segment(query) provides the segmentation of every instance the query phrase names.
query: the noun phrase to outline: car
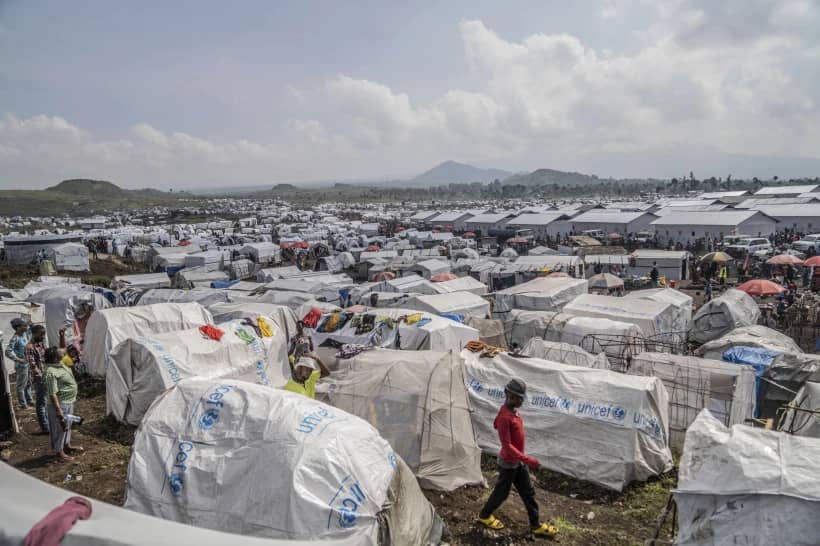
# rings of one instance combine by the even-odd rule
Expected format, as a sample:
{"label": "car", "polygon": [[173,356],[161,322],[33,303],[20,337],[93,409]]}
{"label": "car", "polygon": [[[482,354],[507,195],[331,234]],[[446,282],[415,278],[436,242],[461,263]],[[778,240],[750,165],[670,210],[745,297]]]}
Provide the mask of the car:
{"label": "car", "polygon": [[602,230],[598,229],[594,229],[590,230],[582,231],[581,235],[584,236],[590,237],[602,242],[606,239],[606,234]]}
{"label": "car", "polygon": [[637,233],[635,237],[635,241],[640,243],[644,243],[653,241],[655,236],[654,232],[650,231],[642,231]]}
{"label": "car", "polygon": [[730,255],[737,256],[743,256],[747,254],[750,254],[761,257],[771,254],[774,250],[772,244],[768,239],[762,237],[756,238],[753,237],[749,238],[743,239],[725,248]]}
{"label": "car", "polygon": [[743,235],[736,234],[724,236],[717,246],[724,249],[736,244],[745,239],[754,238],[750,235]]}
{"label": "car", "polygon": [[804,236],[801,240],[793,242],[791,246],[794,250],[805,252],[811,250],[816,254],[820,248],[820,234],[812,234]]}

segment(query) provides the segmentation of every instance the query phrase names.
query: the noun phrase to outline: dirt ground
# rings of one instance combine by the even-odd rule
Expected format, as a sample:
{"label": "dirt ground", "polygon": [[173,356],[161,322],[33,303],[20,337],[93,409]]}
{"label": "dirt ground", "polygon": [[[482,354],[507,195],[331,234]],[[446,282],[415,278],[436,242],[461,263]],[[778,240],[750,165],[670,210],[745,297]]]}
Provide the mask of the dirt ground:
{"label": "dirt ground", "polygon": [[[17,415],[22,431],[12,439],[12,446],[0,452],[3,460],[34,477],[86,496],[118,505],[123,504],[128,463],[136,429],[122,425],[105,418],[105,400],[104,383],[88,380],[80,384],[80,396],[74,412],[86,419],[83,425],[72,430],[72,444],[82,446],[87,451],[68,463],[54,463],[48,447],[48,437],[36,435],[38,428],[34,411],[29,409]],[[556,525],[562,533],[556,543],[564,545],[640,545],[653,536],[657,518],[663,513],[675,477],[670,475],[648,483],[630,487],[623,493],[613,492],[554,473],[543,471],[536,477],[536,492],[543,519]],[[474,522],[477,512],[489,495],[491,489],[470,485],[453,492],[425,491],[426,495],[446,523],[450,532],[449,543],[453,545],[505,545],[524,544],[535,540],[529,535],[526,513],[520,500],[514,492],[496,515],[508,526],[503,531],[492,531],[481,528]],[[494,459],[487,457],[483,462],[484,476],[491,486],[496,476]],[[660,538],[671,540],[670,517]]]}
{"label": "dirt ground", "polygon": [[[143,264],[130,264],[115,256],[100,254],[98,260],[90,260],[90,272],[77,273],[67,272],[58,272],[60,276],[81,278],[82,282],[91,285],[108,287],[113,276],[147,272]],[[24,287],[26,283],[40,275],[37,267],[32,265],[10,265],[4,264],[0,269],[0,286],[12,289],[19,289]]]}

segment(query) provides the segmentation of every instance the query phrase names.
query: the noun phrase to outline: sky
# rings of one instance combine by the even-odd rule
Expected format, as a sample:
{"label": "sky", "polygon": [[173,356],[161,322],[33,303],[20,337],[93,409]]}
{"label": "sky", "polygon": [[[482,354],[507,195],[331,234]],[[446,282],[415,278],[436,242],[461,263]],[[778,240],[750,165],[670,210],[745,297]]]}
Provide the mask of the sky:
{"label": "sky", "polygon": [[242,1],[0,0],[0,188],[43,188],[68,178],[106,179],[128,188],[188,189],[344,180],[369,180],[412,176],[448,159],[518,172],[547,167],[617,177],[725,176],[820,176],[820,0],[478,0]]}

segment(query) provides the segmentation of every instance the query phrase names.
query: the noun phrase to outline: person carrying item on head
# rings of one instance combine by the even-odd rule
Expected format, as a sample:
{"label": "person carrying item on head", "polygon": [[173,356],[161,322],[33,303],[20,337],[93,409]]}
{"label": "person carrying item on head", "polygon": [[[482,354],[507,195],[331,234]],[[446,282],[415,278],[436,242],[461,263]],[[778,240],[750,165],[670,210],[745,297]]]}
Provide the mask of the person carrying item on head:
{"label": "person carrying item on head", "polygon": [[297,394],[301,394],[310,398],[315,398],[315,393],[316,385],[319,379],[329,376],[330,372],[319,356],[312,352],[310,352],[299,358],[292,366],[292,377],[285,385],[283,389]]}
{"label": "person carrying item on head", "polygon": [[11,321],[11,327],[14,333],[10,339],[5,351],[5,356],[14,364],[16,389],[18,402],[21,409],[26,409],[34,404],[29,376],[28,363],[25,349],[30,339],[30,334],[28,324],[24,319],[16,318]]}
{"label": "person carrying item on head", "polygon": [[512,378],[505,387],[505,402],[501,407],[494,421],[494,426],[498,432],[501,448],[498,458],[499,473],[497,482],[493,491],[479,514],[479,522],[491,529],[498,530],[503,528],[504,524],[494,516],[494,512],[500,507],[507,498],[512,486],[514,485],[526,508],[532,533],[537,536],[552,538],[558,534],[556,527],[540,522],[538,505],[535,498],[535,493],[528,469],[537,470],[541,464],[536,458],[525,455],[525,432],[522,418],[517,411],[526,397],[526,385],[521,379]]}

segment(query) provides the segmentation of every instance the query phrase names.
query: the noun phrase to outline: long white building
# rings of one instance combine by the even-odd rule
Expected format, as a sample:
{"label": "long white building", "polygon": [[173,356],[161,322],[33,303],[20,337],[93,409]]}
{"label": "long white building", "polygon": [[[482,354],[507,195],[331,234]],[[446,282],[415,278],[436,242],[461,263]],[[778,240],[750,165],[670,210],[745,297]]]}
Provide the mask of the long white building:
{"label": "long white building", "polygon": [[765,237],[777,231],[778,227],[777,220],[760,211],[752,210],[723,210],[721,211],[693,212],[686,211],[674,212],[664,215],[652,222],[652,227],[661,243],[677,243],[686,244],[701,239],[721,240],[725,236],[735,234],[746,234],[752,236],[761,236]]}

